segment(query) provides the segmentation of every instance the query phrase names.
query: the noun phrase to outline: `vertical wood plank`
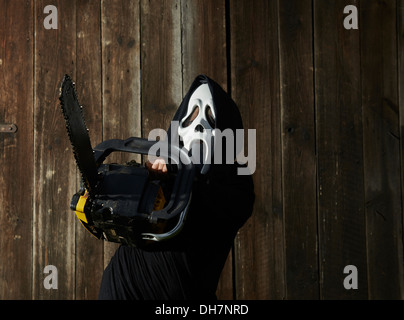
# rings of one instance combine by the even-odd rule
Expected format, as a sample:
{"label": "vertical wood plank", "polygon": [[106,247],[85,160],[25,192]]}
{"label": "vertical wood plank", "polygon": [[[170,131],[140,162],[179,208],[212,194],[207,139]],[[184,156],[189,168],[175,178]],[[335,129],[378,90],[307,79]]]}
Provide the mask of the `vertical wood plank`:
{"label": "vertical wood plank", "polygon": [[316,163],[314,101],[313,61],[312,1],[298,1],[279,1],[279,33],[280,85],[282,127],[282,164],[283,208],[285,228],[286,284],[286,299],[319,299],[319,281],[317,252]]}
{"label": "vertical wood plank", "polygon": [[[197,0],[195,1],[184,1],[181,3],[182,33],[183,96],[187,93],[189,87],[196,76],[200,74],[205,74],[222,86],[224,90],[227,90],[227,54],[226,31],[226,6],[224,0]],[[224,268],[218,285],[217,294],[218,299],[223,299],[228,300],[233,299],[233,277],[232,254],[230,253]]]}
{"label": "vertical wood plank", "polygon": [[[34,149],[35,153],[34,172],[35,185],[34,196],[33,285],[33,299],[74,299],[75,275],[75,217],[71,213],[69,206],[72,194],[77,191],[77,182],[76,167],[67,136],[64,120],[60,110],[59,93],[60,83],[65,73],[69,73],[75,79],[76,59],[76,6],[74,2],[36,0],[35,5],[35,39],[34,134]],[[43,23],[46,14],[43,13],[45,6],[51,4],[58,8],[58,30],[45,29]],[[58,290],[44,288],[43,282],[45,277],[43,270],[48,265],[54,265],[58,272]]]}
{"label": "vertical wood plank", "polygon": [[141,0],[141,42],[142,78],[142,134],[146,139],[151,129],[160,128],[167,130],[174,115],[182,99],[181,45],[181,11],[180,0]]}
{"label": "vertical wood plank", "polygon": [[364,127],[364,160],[366,215],[367,231],[369,294],[369,299],[403,299],[403,273],[402,214],[400,170],[400,131],[398,98],[397,49],[397,40],[396,1],[381,1],[377,2],[361,1],[361,58],[362,80],[362,96]]}
{"label": "vertical wood plank", "polygon": [[[101,57],[101,1],[85,0],[77,2],[77,26],[76,30],[77,52],[77,56],[76,87],[80,102],[83,106],[83,110],[93,147],[102,140],[102,92]],[[75,299],[97,299],[103,271],[104,270],[103,257],[103,242],[92,236],[81,224],[76,218],[76,264],[75,268],[76,272],[76,288]]]}
{"label": "vertical wood plank", "polygon": [[18,131],[14,134],[0,133],[0,254],[1,258],[0,269],[0,299],[30,299],[32,287],[31,283],[32,273],[32,204],[33,182],[33,88],[33,3],[29,1],[8,1],[2,0],[0,4],[0,73],[1,77],[0,96],[0,123],[12,123],[18,125]]}
{"label": "vertical wood plank", "polygon": [[232,97],[237,103],[242,114],[245,128],[256,129],[257,168],[254,177],[254,182],[256,198],[253,215],[240,232],[235,243],[235,265],[236,299],[283,299],[285,295],[284,262],[284,248],[282,188],[281,145],[281,121],[279,91],[278,36],[278,6],[276,1],[255,0],[253,6],[250,1],[230,0],[231,71]]}
{"label": "vertical wood plank", "polygon": [[[358,1],[337,0],[326,4],[322,1],[314,0],[315,76],[318,166],[318,196],[319,224],[321,299],[366,299],[368,295],[366,255],[366,231],[363,200],[364,190],[362,139],[362,126],[360,72],[360,47],[358,30],[346,30],[343,25],[343,10],[346,5],[351,4],[358,6]],[[348,265],[355,265],[358,271],[358,290],[346,290],[343,285],[344,269]]]}
{"label": "vertical wood plank", "polygon": [[181,14],[182,18],[182,47],[183,81],[184,85],[183,90],[183,96],[187,93],[189,87],[196,76],[200,74],[205,74],[214,80],[226,90],[227,88],[227,66],[226,9],[225,0],[197,0],[193,1],[183,1]]}
{"label": "vertical wood plank", "polygon": [[[101,2],[102,10],[101,16],[102,30],[102,90],[103,94],[102,103],[102,109],[103,131],[102,140],[115,139],[126,139],[130,137],[137,137],[141,136],[140,79],[140,20],[139,1],[111,0]],[[104,266],[108,264],[118,245],[106,242],[104,246]],[[106,161],[124,163],[132,158],[127,154],[113,156]]]}

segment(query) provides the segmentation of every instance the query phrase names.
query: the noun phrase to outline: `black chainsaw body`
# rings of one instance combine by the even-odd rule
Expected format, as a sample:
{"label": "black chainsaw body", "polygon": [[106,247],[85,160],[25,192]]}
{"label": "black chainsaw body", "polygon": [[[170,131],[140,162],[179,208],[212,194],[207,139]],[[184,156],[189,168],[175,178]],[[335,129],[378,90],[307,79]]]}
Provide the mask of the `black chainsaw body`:
{"label": "black chainsaw body", "polygon": [[[125,140],[106,140],[94,148],[94,155],[98,173],[97,183],[92,196],[83,188],[73,196],[71,207],[86,229],[99,239],[110,241],[132,246],[139,246],[151,242],[168,240],[178,234],[183,226],[191,199],[192,182],[194,177],[194,167],[192,163],[185,165],[176,159],[170,159],[169,155],[162,157],[176,164],[171,166],[175,168],[172,172],[162,175],[153,174],[144,166],[133,162],[125,165],[119,164],[107,164],[103,163],[110,154],[116,151],[140,154],[147,154],[149,150],[156,142],[138,138],[132,138]],[[182,157],[186,157],[185,152],[179,150],[176,152],[183,152]]]}
{"label": "black chainsaw body", "polygon": [[[67,133],[72,146],[74,157],[81,176],[81,188],[73,197],[70,206],[86,229],[99,239],[120,243],[132,246],[137,246],[147,243],[168,240],[179,233],[184,223],[191,199],[191,192],[194,175],[194,167],[187,153],[177,146],[171,145],[167,148],[157,148],[160,154],[151,154],[150,150],[159,141],[151,141],[141,138],[130,138],[126,140],[113,139],[102,142],[93,149],[91,145],[89,133],[84,119],[83,108],[79,103],[74,83],[69,76],[65,75],[61,84],[60,93],[61,108],[66,124]],[[103,163],[112,152],[119,152],[158,156],[166,160],[167,167],[176,169],[159,178],[144,166],[132,162],[128,164],[111,164]]]}

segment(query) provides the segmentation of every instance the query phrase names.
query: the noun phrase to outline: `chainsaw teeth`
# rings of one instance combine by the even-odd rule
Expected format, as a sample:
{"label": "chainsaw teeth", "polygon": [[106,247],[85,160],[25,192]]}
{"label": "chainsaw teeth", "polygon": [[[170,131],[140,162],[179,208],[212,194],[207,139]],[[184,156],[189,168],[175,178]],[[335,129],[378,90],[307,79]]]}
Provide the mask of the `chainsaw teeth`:
{"label": "chainsaw teeth", "polygon": [[[81,159],[81,155],[83,152],[88,152],[88,150],[81,150],[79,146],[75,145],[73,134],[80,134],[82,139],[88,139],[88,143],[90,143],[89,133],[89,129],[87,128],[83,112],[83,106],[81,105],[75,112],[80,111],[80,121],[82,122],[80,125],[85,127],[85,132],[77,132],[73,133],[72,126],[70,122],[71,120],[68,115],[66,108],[65,102],[63,98],[63,84],[67,81],[71,81],[72,86],[67,88],[67,90],[72,89],[74,98],[77,102],[77,95],[75,87],[75,83],[72,81],[68,75],[66,75],[63,80],[62,84],[60,88],[60,94],[59,99],[61,103],[61,107],[64,118],[67,131],[70,143],[72,147],[73,152],[77,167],[78,167],[83,184],[86,190],[88,190],[91,196],[93,196],[93,187],[89,183],[89,179],[88,172],[84,172],[85,167],[86,167],[83,163],[83,159]],[[92,148],[91,150],[92,154],[93,152]]]}

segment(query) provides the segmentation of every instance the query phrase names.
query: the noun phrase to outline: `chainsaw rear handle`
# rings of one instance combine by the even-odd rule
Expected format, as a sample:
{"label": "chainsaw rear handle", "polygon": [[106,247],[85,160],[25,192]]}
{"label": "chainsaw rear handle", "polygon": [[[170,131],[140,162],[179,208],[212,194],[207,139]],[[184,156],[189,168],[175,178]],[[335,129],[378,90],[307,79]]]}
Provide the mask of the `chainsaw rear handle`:
{"label": "chainsaw rear handle", "polygon": [[[156,224],[159,219],[164,220],[170,219],[182,213],[188,206],[190,199],[195,170],[194,165],[186,152],[177,146],[169,145],[168,144],[167,154],[163,154],[164,151],[160,150],[160,152],[157,156],[168,159],[177,165],[176,179],[175,180],[171,198],[167,206],[161,210],[152,212],[149,216],[149,221]],[[102,164],[109,155],[113,152],[124,152],[147,155],[151,147],[155,145],[159,141],[150,141],[144,138],[132,137],[125,140],[115,139],[103,141],[93,149],[95,160],[98,166]],[[179,159],[184,159],[187,161],[180,161]],[[169,149],[172,153],[168,153]],[[172,155],[177,155],[176,157]]]}

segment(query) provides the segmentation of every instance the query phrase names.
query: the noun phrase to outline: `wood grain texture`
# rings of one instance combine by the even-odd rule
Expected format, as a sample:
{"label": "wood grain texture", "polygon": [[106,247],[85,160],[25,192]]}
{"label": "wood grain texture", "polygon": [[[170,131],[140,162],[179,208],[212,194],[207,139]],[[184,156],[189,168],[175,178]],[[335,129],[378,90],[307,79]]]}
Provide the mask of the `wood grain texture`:
{"label": "wood grain texture", "polygon": [[[326,7],[322,1],[314,1],[315,86],[318,164],[318,209],[320,278],[321,284],[320,293],[322,299],[366,299],[368,295],[366,249],[366,229],[363,197],[364,189],[363,139],[362,130],[360,51],[359,32],[355,30],[346,30],[343,26],[343,11],[347,1],[335,1]],[[348,265],[354,265],[358,270],[358,290],[346,290],[343,285],[344,269]]]}
{"label": "wood grain texture", "polygon": [[299,1],[283,1],[279,3],[279,50],[280,72],[280,88],[282,135],[282,173],[285,255],[286,263],[285,267],[287,299],[317,299],[319,294],[318,245],[317,241],[316,170],[316,146],[315,117],[313,71],[312,5],[311,1]]}
{"label": "wood grain texture", "polygon": [[152,129],[161,128],[167,130],[174,115],[182,99],[182,77],[181,46],[181,6],[179,0],[141,0],[141,56],[142,78],[142,134],[146,139]]}
{"label": "wood grain texture", "polygon": [[363,1],[361,5],[361,55],[363,122],[364,123],[363,134],[365,193],[364,197],[367,228],[367,252],[369,287],[369,299],[403,299],[403,269],[402,206],[400,184],[401,163],[400,154],[400,125],[398,85],[397,32],[397,23],[393,18],[397,12],[396,1],[369,2]]}
{"label": "wood grain texture", "polygon": [[281,121],[279,93],[278,38],[278,12],[277,2],[257,1],[252,5],[250,1],[230,1],[231,69],[231,92],[241,111],[245,128],[256,129],[257,168],[254,177],[254,182],[256,198],[253,215],[239,233],[235,246],[235,282],[237,299],[281,299],[285,298],[284,259],[284,233],[283,219],[281,149]]}
{"label": "wood grain texture", "polygon": [[18,128],[17,133],[0,133],[0,268],[0,299],[30,299],[32,287],[31,280],[33,274],[32,269],[32,204],[33,182],[33,69],[33,2],[17,1],[0,1],[0,77],[1,81],[0,90],[0,123],[16,124]]}
{"label": "wood grain texture", "polygon": [[226,90],[228,82],[227,81],[227,55],[228,45],[226,35],[226,6],[224,0],[210,0],[208,1],[200,0],[194,1],[182,1],[182,10],[181,14],[182,20],[182,38],[183,90],[184,96],[195,77],[200,74],[205,74],[214,80]]}
{"label": "wood grain texture", "polygon": [[[34,103],[34,177],[35,183],[34,188],[33,271],[33,299],[75,299],[75,227],[76,219],[69,208],[72,194],[77,191],[77,180],[75,160],[71,155],[70,145],[66,132],[64,120],[60,110],[59,91],[61,81],[66,73],[75,78],[76,74],[76,6],[73,2],[57,1],[53,3],[63,15],[59,15],[57,30],[48,30],[43,27],[44,9],[48,2],[37,0],[35,4],[35,36]],[[53,265],[57,267],[58,273],[58,289],[45,290],[43,283],[45,276],[43,270],[48,265]]]}

